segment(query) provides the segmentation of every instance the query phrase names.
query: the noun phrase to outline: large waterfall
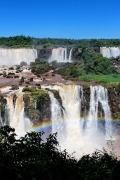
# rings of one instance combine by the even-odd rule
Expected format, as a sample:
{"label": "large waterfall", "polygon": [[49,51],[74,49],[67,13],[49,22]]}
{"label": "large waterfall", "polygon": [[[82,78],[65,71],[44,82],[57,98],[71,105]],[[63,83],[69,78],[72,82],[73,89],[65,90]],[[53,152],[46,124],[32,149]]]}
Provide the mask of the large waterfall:
{"label": "large waterfall", "polygon": [[58,62],[71,62],[72,60],[72,48],[70,51],[68,56],[67,49],[68,48],[60,48],[62,47],[58,48],[52,50],[52,54],[50,58],[49,57],[49,62],[51,62],[55,60]]}
{"label": "large waterfall", "polygon": [[[61,98],[62,100],[62,105],[64,109],[64,113],[62,114],[61,115],[61,110],[62,108],[55,98],[53,94],[54,93],[49,93],[50,95],[51,102],[52,116],[51,118],[52,122],[52,126],[53,132],[58,132],[58,137],[61,147],[66,148],[67,148],[69,152],[77,151],[78,155],[80,152],[78,151],[83,150],[83,152],[88,152],[88,153],[93,151],[97,148],[99,149],[105,146],[105,144],[106,140],[111,138],[112,134],[112,128],[111,117],[110,108],[108,104],[108,102],[107,89],[101,86],[91,86],[90,89],[90,107],[87,116],[83,118],[83,116],[81,119],[81,113],[82,101],[84,101],[84,91],[82,86],[76,85],[58,85],[50,86],[49,84],[48,88],[58,90]],[[99,129],[99,116],[100,116],[104,119],[105,125],[105,132],[100,132],[103,131]],[[45,88],[44,85],[43,88]]]}
{"label": "large waterfall", "polygon": [[[41,87],[47,91],[49,95],[51,104],[51,119],[52,133],[57,132],[58,134],[58,139],[62,148],[66,148],[68,152],[73,153],[71,152],[76,151],[78,157],[82,153],[88,153],[93,152],[96,148],[101,149],[106,146],[106,140],[110,139],[112,135],[112,126],[110,108],[108,102],[108,96],[107,89],[99,85],[97,86],[90,86],[90,97],[89,108],[85,117],[81,116],[81,111],[83,111],[82,107],[85,101],[84,92],[83,87],[79,85],[69,84],[59,84],[57,85],[42,85]],[[25,117],[24,110],[24,106],[22,88],[13,92],[8,92],[5,97],[7,101],[5,114],[8,119],[4,120],[7,122],[8,121],[11,126],[15,128],[16,133],[20,136],[24,135],[28,130],[32,129],[32,125],[29,119]],[[53,91],[49,91],[52,89],[57,90],[61,99],[62,105],[55,97]],[[102,118],[105,125],[100,130],[99,126],[101,122],[99,119],[100,116]],[[0,120],[2,123],[2,120],[0,116]],[[2,88],[1,91],[2,93]]]}
{"label": "large waterfall", "polygon": [[0,48],[0,65],[12,66],[13,65],[19,65],[21,61],[23,61],[27,63],[29,66],[30,62],[34,62],[37,57],[37,50],[35,49],[22,48],[18,49],[6,48]]}
{"label": "large waterfall", "polygon": [[120,47],[108,47],[110,48],[104,47],[100,47],[100,54],[101,54],[104,56],[102,57],[113,58],[111,57],[115,58],[119,56],[120,56]]}

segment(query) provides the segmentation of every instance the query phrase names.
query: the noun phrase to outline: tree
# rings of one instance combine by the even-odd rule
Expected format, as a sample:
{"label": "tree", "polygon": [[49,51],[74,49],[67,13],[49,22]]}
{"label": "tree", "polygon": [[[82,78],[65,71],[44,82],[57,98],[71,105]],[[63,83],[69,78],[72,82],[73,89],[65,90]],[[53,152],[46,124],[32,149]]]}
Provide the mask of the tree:
{"label": "tree", "polygon": [[21,77],[20,82],[21,83],[25,82],[24,81],[24,77]]}
{"label": "tree", "polygon": [[21,61],[20,64],[20,66],[26,66],[28,64],[24,61]]}
{"label": "tree", "polygon": [[85,155],[78,160],[70,156],[66,151],[67,150],[61,151],[56,136],[58,134],[49,135],[45,142],[42,139],[43,132],[35,132],[27,133],[24,137],[16,138],[15,130],[9,126],[5,126],[0,128],[0,179],[3,180],[13,179],[18,180],[37,180],[41,179],[42,180],[60,180],[64,179],[69,180],[76,180],[80,179],[87,180],[97,180],[101,179],[106,180],[112,180],[116,179],[116,180],[120,178],[120,163],[115,156],[108,154],[105,150],[101,151],[96,151],[91,155]]}

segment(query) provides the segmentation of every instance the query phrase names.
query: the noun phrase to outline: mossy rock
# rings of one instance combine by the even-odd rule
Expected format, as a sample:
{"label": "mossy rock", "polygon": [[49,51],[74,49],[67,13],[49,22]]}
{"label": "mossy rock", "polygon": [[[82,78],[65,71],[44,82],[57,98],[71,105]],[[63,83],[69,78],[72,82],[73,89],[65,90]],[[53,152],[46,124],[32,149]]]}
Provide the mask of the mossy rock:
{"label": "mossy rock", "polygon": [[49,99],[49,95],[46,91],[39,89],[41,90],[38,90],[31,92],[30,97],[35,100],[40,101],[41,100],[45,100],[45,101]]}
{"label": "mossy rock", "polygon": [[22,91],[23,92],[33,92],[38,90],[34,87],[25,86]]}

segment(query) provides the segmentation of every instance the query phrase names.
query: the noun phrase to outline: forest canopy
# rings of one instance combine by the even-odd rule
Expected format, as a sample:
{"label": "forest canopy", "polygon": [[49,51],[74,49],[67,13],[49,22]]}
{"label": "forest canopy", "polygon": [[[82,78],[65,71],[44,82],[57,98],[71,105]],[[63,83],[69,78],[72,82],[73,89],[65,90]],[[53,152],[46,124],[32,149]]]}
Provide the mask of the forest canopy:
{"label": "forest canopy", "polygon": [[72,156],[68,154],[66,150],[61,151],[59,144],[57,140],[57,134],[49,135],[49,136],[44,143],[43,138],[43,132],[37,132],[39,133],[34,132],[28,133],[23,137],[16,139],[15,129],[8,126],[3,126],[5,127],[0,127],[0,171],[1,177],[0,175],[1,180],[13,179],[18,180],[58,180],[66,179],[67,180],[76,180],[80,179],[87,180],[100,180],[98,179],[106,180],[110,180],[119,179],[120,175],[120,162],[114,154],[108,154],[106,150],[100,151],[95,151],[92,155],[88,154],[83,156],[78,160]]}
{"label": "forest canopy", "polygon": [[74,47],[82,47],[80,48],[87,47],[99,47],[104,46],[108,47],[113,46],[120,46],[120,39],[75,39],[57,38],[36,38],[28,36],[21,35],[19,36],[1,37],[0,38],[0,46],[12,47],[16,48],[25,47],[44,48],[47,48],[63,46]]}

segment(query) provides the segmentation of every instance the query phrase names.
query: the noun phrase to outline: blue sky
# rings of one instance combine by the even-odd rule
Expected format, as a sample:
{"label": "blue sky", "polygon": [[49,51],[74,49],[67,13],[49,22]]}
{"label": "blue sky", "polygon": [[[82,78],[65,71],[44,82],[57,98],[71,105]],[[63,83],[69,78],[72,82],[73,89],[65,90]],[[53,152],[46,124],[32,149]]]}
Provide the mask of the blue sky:
{"label": "blue sky", "polygon": [[0,5],[0,37],[4,36],[5,37],[13,36],[22,34],[26,36],[29,36],[41,38],[47,37],[54,38],[89,39],[92,38],[120,38],[120,0],[73,0],[28,0],[1,0]]}

